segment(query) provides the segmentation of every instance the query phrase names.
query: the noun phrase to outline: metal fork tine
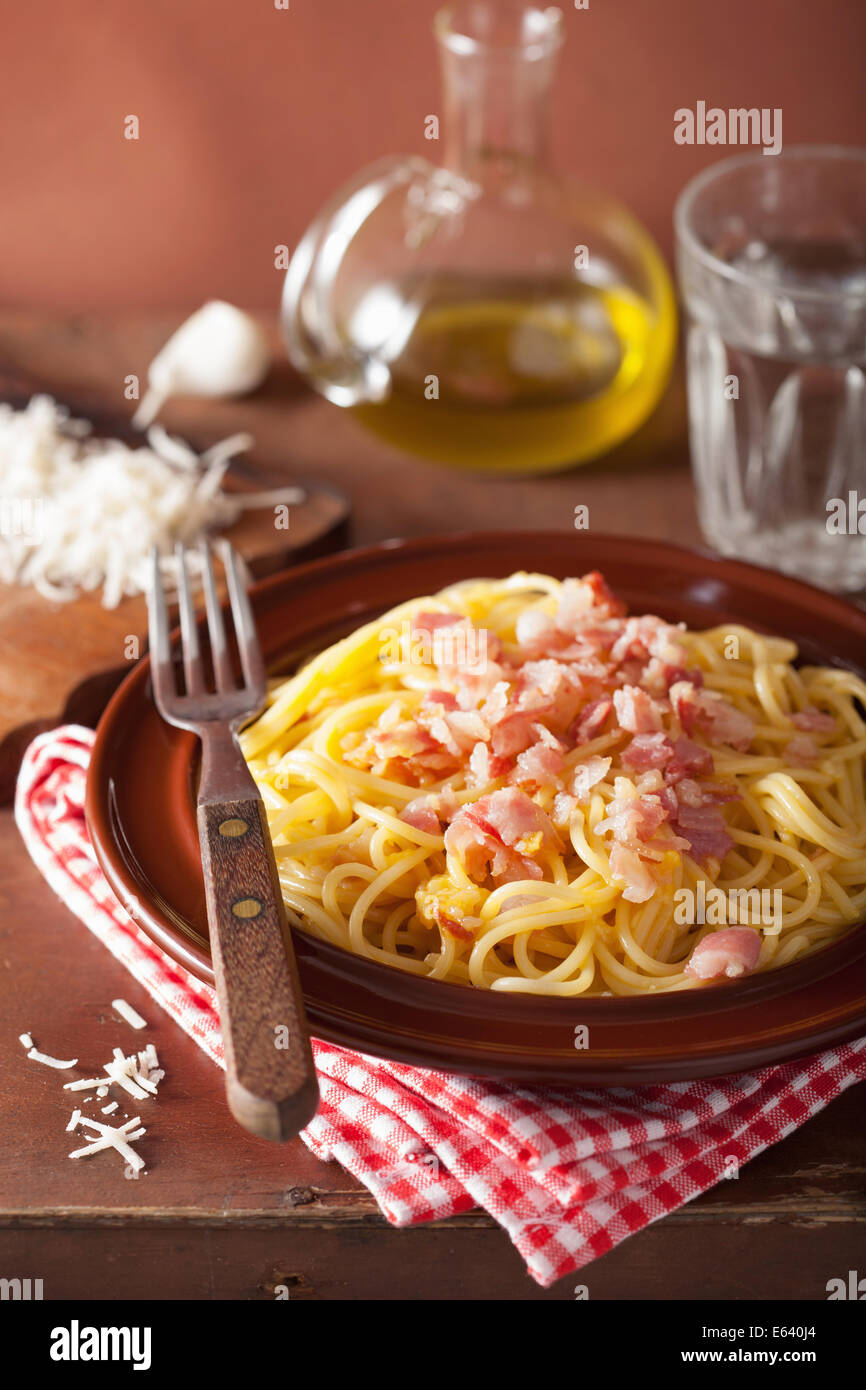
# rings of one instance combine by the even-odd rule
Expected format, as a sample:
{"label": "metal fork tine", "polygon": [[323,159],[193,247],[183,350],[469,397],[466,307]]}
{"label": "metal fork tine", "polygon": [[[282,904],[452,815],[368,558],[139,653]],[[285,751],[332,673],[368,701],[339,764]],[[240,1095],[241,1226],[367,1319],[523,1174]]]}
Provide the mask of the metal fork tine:
{"label": "metal fork tine", "polygon": [[246,685],[254,699],[264,699],[266,680],[263,660],[246,588],[242,578],[237,554],[227,541],[221,540],[217,544],[226,571],[231,609]]}
{"label": "metal fork tine", "polygon": [[182,643],[183,662],[187,695],[199,695],[205,691],[204,673],[188,570],[186,550],[178,543],[175,550],[178,573],[177,578]]}
{"label": "metal fork tine", "polygon": [[216,688],[221,694],[236,688],[222,613],[217,595],[212,556],[210,546],[206,540],[200,545],[208,626]]}
{"label": "metal fork tine", "polygon": [[153,546],[151,552],[151,568],[150,601],[148,606],[149,643],[153,686],[157,703],[164,706],[175,694],[175,683],[171,660],[167,606],[160,567],[160,555],[157,547]]}

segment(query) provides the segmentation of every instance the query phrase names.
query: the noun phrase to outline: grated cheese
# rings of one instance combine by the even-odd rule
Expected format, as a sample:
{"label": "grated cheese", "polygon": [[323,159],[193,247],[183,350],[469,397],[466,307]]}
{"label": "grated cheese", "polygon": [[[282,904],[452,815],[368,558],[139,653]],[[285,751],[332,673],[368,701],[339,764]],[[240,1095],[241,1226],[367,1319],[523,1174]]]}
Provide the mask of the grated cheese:
{"label": "grated cheese", "polygon": [[[151,1042],[142,1050],[127,1056],[119,1047],[114,1047],[112,1059],[102,1067],[110,1080],[107,1085],[105,1077],[84,1078],[64,1084],[64,1089],[76,1092],[96,1090],[96,1097],[104,1098],[108,1094],[109,1084],[115,1082],[137,1098],[144,1099],[155,1096],[165,1073],[159,1066],[158,1053]],[[136,1179],[145,1168],[144,1161],[131,1146],[148,1131],[140,1124],[140,1117],[124,1117],[124,1122],[117,1127],[98,1121],[75,1108],[66,1127],[66,1133],[84,1126],[87,1143],[69,1154],[70,1159],[80,1159],[113,1147],[125,1161],[124,1176]],[[27,1057],[57,1068],[66,1068],[77,1065],[77,1059],[62,1061],[38,1052],[29,1033],[23,1033],[18,1037],[21,1044],[28,1049]],[[119,1109],[116,1099],[101,1107],[101,1113],[108,1116]],[[94,1101],[94,1094],[84,1096],[84,1104]],[[113,1008],[125,1003],[121,1001],[112,1001]]]}
{"label": "grated cheese", "polygon": [[128,1002],[121,998],[112,1001],[112,1008],[133,1028],[137,1030],[145,1028],[147,1026],[146,1022]]}
{"label": "grated cheese", "polygon": [[78,1058],[68,1060],[60,1060],[40,1052],[33,1045],[27,1053],[27,1058],[56,1069],[67,1069],[77,1065]]}
{"label": "grated cheese", "polygon": [[[69,1158],[74,1159],[86,1157],[108,1148],[115,1148],[136,1172],[144,1167],[144,1161],[130,1145],[146,1133],[145,1127],[134,1128],[140,1124],[140,1118],[136,1117],[116,1128],[76,1112],[77,1117],[76,1124],[87,1126],[95,1130],[98,1137],[86,1136],[90,1141],[87,1145],[70,1153]],[[70,1122],[68,1129],[76,1127]]]}
{"label": "grated cheese", "polygon": [[120,1086],[136,1099],[141,1100],[157,1094],[159,1085],[166,1073],[158,1066],[158,1056],[152,1044],[148,1044],[147,1048],[137,1054],[126,1056],[119,1047],[114,1047],[112,1060],[104,1065],[103,1069],[109,1079],[108,1085],[105,1077],[84,1078],[65,1084],[63,1088],[72,1091],[96,1090],[97,1097],[102,1098],[109,1094],[109,1084],[114,1083]]}
{"label": "grated cheese", "polygon": [[[92,438],[90,422],[74,419],[50,397],[37,394],[22,411],[0,403],[0,582],[33,585],[50,601],[64,602],[101,587],[103,607],[115,608],[124,596],[147,590],[151,547],[168,550],[178,541],[193,545],[209,532],[231,526],[246,508],[301,503],[305,494],[296,487],[230,495],[220,490],[230,459],[253,444],[250,435],[235,435],[199,455],[156,425],[147,434],[148,443],[134,449],[117,440]],[[166,554],[161,561],[169,585],[177,574],[175,557]]]}
{"label": "grated cheese", "polygon": [[130,1077],[124,1067],[117,1062],[106,1063],[105,1069],[112,1081],[118,1084],[136,1099],[140,1100],[146,1098],[147,1092]]}

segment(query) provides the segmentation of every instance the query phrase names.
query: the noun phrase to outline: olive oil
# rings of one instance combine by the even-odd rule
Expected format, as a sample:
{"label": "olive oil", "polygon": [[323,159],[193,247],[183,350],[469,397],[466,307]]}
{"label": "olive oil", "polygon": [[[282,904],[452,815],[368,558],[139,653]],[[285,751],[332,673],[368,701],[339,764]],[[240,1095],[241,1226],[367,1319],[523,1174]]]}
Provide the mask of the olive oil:
{"label": "olive oil", "polygon": [[357,418],[388,441],[411,452],[458,466],[491,471],[539,471],[565,468],[605,452],[632,433],[655,407],[668,378],[675,339],[675,311],[672,294],[659,313],[630,288],[615,283],[601,287],[576,280],[542,283],[509,280],[465,283],[454,275],[424,285],[423,298],[417,286],[395,287],[390,302],[401,304],[405,328],[389,338],[401,340],[400,348],[382,349],[392,384],[385,400],[353,406]]}

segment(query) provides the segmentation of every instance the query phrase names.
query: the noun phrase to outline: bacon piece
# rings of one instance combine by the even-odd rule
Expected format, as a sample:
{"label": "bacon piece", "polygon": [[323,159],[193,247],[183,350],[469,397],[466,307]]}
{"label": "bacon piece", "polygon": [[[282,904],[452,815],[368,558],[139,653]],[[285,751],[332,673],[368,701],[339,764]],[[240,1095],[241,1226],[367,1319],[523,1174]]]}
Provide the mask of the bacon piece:
{"label": "bacon piece", "polygon": [[685,733],[689,734],[697,726],[711,742],[727,744],[740,751],[745,751],[751,743],[754,736],[754,723],[750,716],[739,710],[721,695],[707,691],[698,691],[691,681],[680,681],[672,685],[669,693],[672,706]]}
{"label": "bacon piece", "polygon": [[650,841],[667,818],[667,811],[656,795],[632,796],[618,794],[608,805],[606,818],[597,825],[596,830],[598,834],[611,830],[616,841],[631,848],[640,849],[640,842]]}
{"label": "bacon piece", "polygon": [[[448,695],[464,710],[475,710],[479,701],[485,698],[497,683],[516,674],[502,661],[503,649],[499,637],[489,629],[477,627],[462,614],[423,612],[416,615],[412,624],[412,635],[424,645],[424,653],[435,666]],[[442,692],[430,692],[434,696]]]}
{"label": "bacon piece", "polygon": [[530,657],[542,656],[556,646],[561,639],[553,619],[536,608],[522,612],[517,619],[515,633],[518,646]]}
{"label": "bacon piece", "polygon": [[421,708],[436,706],[441,706],[440,710],[451,711],[458,709],[457,699],[453,692],[431,688],[425,695]]}
{"label": "bacon piece", "polygon": [[673,744],[673,757],[667,766],[665,772],[666,779],[672,784],[688,777],[698,777],[712,774],[714,767],[713,756],[709,750],[684,735],[676,739]]}
{"label": "bacon piece", "polygon": [[502,644],[497,635],[488,629],[476,627],[466,615],[428,611],[417,614],[412,621],[412,636],[420,641],[435,665],[449,669],[483,665],[488,660],[495,662],[502,656]]}
{"label": "bacon piece", "polygon": [[717,805],[741,799],[741,793],[733,782],[705,781],[700,784],[703,805]]}
{"label": "bacon piece", "polygon": [[611,685],[611,673],[610,669],[601,658],[580,656],[568,658],[575,673],[581,679],[587,699],[593,701],[607,694]]}
{"label": "bacon piece", "polygon": [[445,846],[447,851],[456,855],[462,862],[468,876],[476,882],[483,882],[489,873],[497,883],[529,878],[543,878],[540,866],[504,845],[498,836],[469,813],[469,807],[464,807],[449,826],[445,834]]}
{"label": "bacon piece", "polygon": [[437,667],[440,677],[453,684],[459,706],[465,710],[474,710],[480,702],[484,700],[499,683],[506,681],[513,673],[505,665],[489,658],[477,666],[470,667],[456,663],[447,664],[441,663]]}
{"label": "bacon piece", "polygon": [[413,799],[403,808],[400,818],[408,824],[432,834],[441,834],[442,822],[446,823],[459,811],[459,803],[452,788],[446,785],[440,792],[427,794]]}
{"label": "bacon piece", "polygon": [[693,779],[686,778],[681,780],[677,786],[676,791],[679,804],[692,807],[698,807],[705,804],[701,786]]}
{"label": "bacon piece", "polygon": [[646,771],[650,769],[659,769],[665,767],[674,755],[674,746],[664,733],[656,732],[655,733],[635,735],[622,754],[622,765],[632,771]]}
{"label": "bacon piece", "polygon": [[611,766],[611,758],[593,755],[584,762],[577,765],[574,770],[571,781],[571,791],[577,802],[586,802],[589,798],[592,788],[605,778]]}
{"label": "bacon piece", "polygon": [[558,792],[554,799],[550,815],[551,819],[555,825],[568,825],[578,803],[574,796],[566,792]]}
{"label": "bacon piece", "polygon": [[404,808],[399,818],[414,828],[432,834],[438,834],[442,831],[439,816],[432,803],[433,798],[429,797],[414,798]]}
{"label": "bacon piece", "polygon": [[579,579],[566,579],[562,585],[556,618],[556,626],[563,632],[577,634],[588,619],[624,617],[627,606],[611,592],[599,571],[593,571]]}
{"label": "bacon piece", "polygon": [[834,716],[823,712],[812,707],[808,707],[792,716],[792,721],[799,730],[818,733],[833,732],[836,726],[836,720]]}
{"label": "bacon piece", "polygon": [[625,900],[637,903],[644,902],[651,898],[656,888],[656,881],[650,869],[634,850],[616,841],[610,850],[610,866],[613,877],[626,884],[622,895]]}
{"label": "bacon piece", "polygon": [[690,805],[681,803],[672,824],[676,833],[688,842],[694,858],[700,862],[709,858],[723,859],[734,843],[719,807],[713,804]]}
{"label": "bacon piece", "polygon": [[441,713],[435,713],[436,707],[432,705],[428,707],[422,706],[421,716],[433,737],[458,759],[471,749],[479,741],[486,741],[490,736],[488,728],[478,712],[473,711],[449,710],[442,709]]}
{"label": "bacon piece", "polygon": [[754,722],[748,714],[739,710],[720,696],[709,692],[699,692],[698,724],[705,729],[710,741],[724,743],[740,751],[748,750],[754,736]]}
{"label": "bacon piece", "polygon": [[536,788],[552,786],[561,786],[559,775],[564,765],[564,758],[560,751],[540,740],[518,756],[516,767],[510,776],[509,781]]}
{"label": "bacon piece", "polygon": [[703,674],[698,667],[687,669],[681,665],[676,665],[657,656],[652,656],[644,668],[639,683],[652,694],[658,697],[663,697],[668,693],[672,685],[684,681],[689,681],[697,687],[703,685]]}
{"label": "bacon piece", "polygon": [[464,748],[471,748],[478,740],[485,741],[489,736],[489,732],[485,723],[479,714],[474,711],[455,711],[445,715],[445,719],[452,732]]}
{"label": "bacon piece", "polygon": [[492,728],[490,738],[491,747],[496,756],[502,758],[512,758],[529,747],[533,740],[533,725],[535,721],[532,715],[511,710]]}
{"label": "bacon piece", "polygon": [[806,734],[798,734],[789,740],[785,749],[785,756],[790,763],[795,766],[812,765],[820,756],[821,751],[810,735]]}
{"label": "bacon piece", "polygon": [[435,666],[440,676],[449,684],[461,670],[485,666],[489,654],[486,645],[486,634],[481,633],[464,614],[423,612],[416,615],[412,623],[412,653],[422,660]]}
{"label": "bacon piece", "polygon": [[447,933],[456,939],[464,941],[474,941],[474,933],[462,922],[448,915],[442,910],[434,909],[434,915],[439,926]]}
{"label": "bacon piece", "polygon": [[612,661],[618,664],[630,660],[637,660],[643,666],[651,661],[655,663],[654,671],[675,670],[682,667],[687,659],[687,653],[681,642],[677,640],[682,628],[674,626],[653,615],[642,615],[628,618],[621,633],[611,648],[610,656]]}
{"label": "bacon piece", "polygon": [[403,704],[399,700],[395,700],[381,713],[376,726],[379,730],[391,731],[403,722],[406,716]]}
{"label": "bacon piece", "polygon": [[452,734],[445,720],[441,718],[435,718],[430,721],[429,728],[431,734],[435,741],[457,760],[461,754],[461,745]]}
{"label": "bacon piece", "polygon": [[655,794],[665,790],[665,783],[660,769],[654,768],[644,771],[638,778],[635,784],[638,795]]}
{"label": "bacon piece", "polygon": [[472,751],[469,762],[470,781],[472,785],[484,785],[504,775],[509,769],[511,765],[511,759],[494,756],[486,743],[480,742],[475,745]]}
{"label": "bacon piece", "polygon": [[649,694],[638,686],[628,685],[613,692],[613,700],[618,722],[621,728],[630,732],[640,734],[658,732],[663,729],[661,708]]}
{"label": "bacon piece", "polygon": [[532,727],[532,731],[543,744],[564,754],[567,750],[567,745],[555,734],[543,724],[539,723],[533,723]]}
{"label": "bacon piece", "polygon": [[600,571],[595,570],[584,575],[580,582],[589,588],[593,596],[593,605],[596,611],[606,617],[624,617],[627,611],[625,602],[614,595]]}
{"label": "bacon piece", "polygon": [[375,753],[381,759],[398,759],[410,760],[430,753],[441,754],[441,749],[431,732],[415,720],[405,719],[396,724],[390,723],[383,727],[375,727],[372,731],[372,742]]}
{"label": "bacon piece", "polygon": [[486,725],[491,730],[508,715],[511,710],[511,686],[509,681],[504,679],[496,682],[487,693],[481,706],[479,712]]}
{"label": "bacon piece", "polygon": [[603,727],[614,708],[612,699],[608,697],[603,697],[590,702],[583,710],[578,719],[573,732],[574,741],[577,745],[591,741],[599,735]]}
{"label": "bacon piece", "polygon": [[578,674],[561,662],[548,658],[543,660],[526,662],[520,672],[517,688],[516,709],[547,719],[550,724],[564,730],[573,720],[583,697],[582,685]]}
{"label": "bacon piece", "polygon": [[464,614],[436,611],[424,611],[415,615],[412,621],[412,634],[422,638],[435,632],[467,624],[469,620]]}
{"label": "bacon piece", "polygon": [[483,818],[501,838],[504,843],[526,852],[523,847],[528,840],[534,840],[538,837],[535,847],[561,847],[561,843],[544,811],[523,792],[516,789],[503,789],[470,804],[469,810],[477,818]]}
{"label": "bacon piece", "polygon": [[431,657],[436,667],[438,677],[446,691],[462,710],[475,710],[478,704],[488,696],[498,682],[508,682],[516,673],[500,660],[502,653],[501,644],[497,636],[485,629],[477,629],[467,622],[460,624],[452,624],[450,629],[441,628],[428,635],[432,643]]}
{"label": "bacon piece", "polygon": [[489,748],[486,743],[480,742],[475,745],[470,756],[468,781],[474,785],[483,785],[492,780],[493,776],[491,768],[491,756]]}
{"label": "bacon piece", "polygon": [[643,665],[649,658],[649,635],[645,631],[645,625],[648,620],[644,617],[632,616],[627,618],[621,632],[610,649],[610,660],[618,665],[628,660],[638,659]]}
{"label": "bacon piece", "polygon": [[697,718],[697,691],[693,683],[687,680],[681,680],[673,684],[669,690],[669,698],[675,714],[682,728],[686,734],[690,734],[694,729]]}
{"label": "bacon piece", "polygon": [[542,868],[531,856],[543,848],[561,848],[561,842],[547,815],[523,792],[516,788],[508,788],[493,793],[463,807],[451,823],[445,835],[445,849],[461,858],[469,876],[480,882],[489,872],[495,881],[504,882],[522,878],[543,878]]}
{"label": "bacon piece", "polygon": [[705,936],[697,943],[685,968],[685,973],[697,979],[737,978],[752,971],[757,964],[761,949],[761,936],[755,929],[747,927],[728,927]]}
{"label": "bacon piece", "polygon": [[343,742],[343,758],[351,765],[373,770],[377,775],[392,776],[397,780],[412,781],[422,784],[450,775],[458,769],[459,761],[454,752],[447,749],[418,720],[407,718],[403,708],[397,700],[384,711],[378,722],[361,737],[351,733]]}

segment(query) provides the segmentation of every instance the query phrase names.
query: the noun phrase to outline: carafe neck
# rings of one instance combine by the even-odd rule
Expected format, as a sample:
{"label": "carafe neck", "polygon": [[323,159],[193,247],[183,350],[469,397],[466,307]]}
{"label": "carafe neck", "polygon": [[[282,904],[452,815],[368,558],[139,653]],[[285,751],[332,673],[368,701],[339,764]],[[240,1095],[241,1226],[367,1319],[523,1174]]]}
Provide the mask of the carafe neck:
{"label": "carafe neck", "polygon": [[560,11],[499,0],[470,1],[441,11],[436,18],[436,33],[440,46],[444,86],[445,166],[471,178],[483,180],[487,173],[546,163],[547,157],[549,101],[558,49],[562,40]]}

